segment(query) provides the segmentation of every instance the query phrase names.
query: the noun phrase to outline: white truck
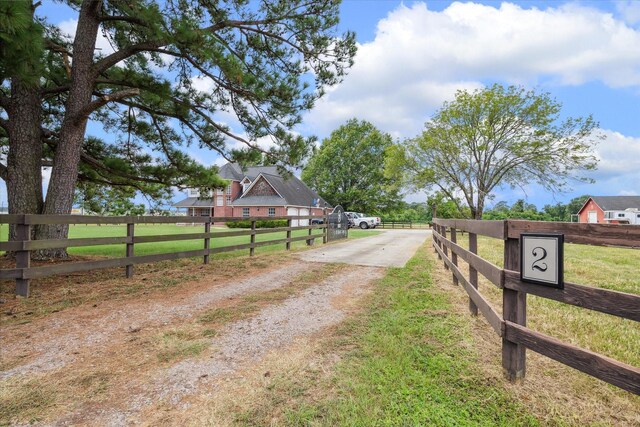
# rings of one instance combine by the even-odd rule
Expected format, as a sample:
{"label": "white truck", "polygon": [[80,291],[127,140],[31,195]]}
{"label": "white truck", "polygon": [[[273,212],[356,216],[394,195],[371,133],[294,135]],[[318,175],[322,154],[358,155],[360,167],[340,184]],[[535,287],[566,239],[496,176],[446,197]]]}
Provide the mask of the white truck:
{"label": "white truck", "polygon": [[353,212],[344,212],[349,220],[351,227],[358,227],[362,229],[374,228],[380,224],[380,217],[368,217],[361,213]]}

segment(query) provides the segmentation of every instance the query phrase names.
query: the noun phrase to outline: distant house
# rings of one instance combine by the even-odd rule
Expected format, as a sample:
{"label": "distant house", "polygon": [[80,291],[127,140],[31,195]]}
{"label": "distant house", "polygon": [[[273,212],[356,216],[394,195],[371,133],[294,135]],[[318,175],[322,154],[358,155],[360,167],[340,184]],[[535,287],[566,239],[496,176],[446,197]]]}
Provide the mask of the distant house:
{"label": "distant house", "polygon": [[[220,177],[229,181],[225,190],[218,190],[213,194],[202,196],[197,189],[187,189],[187,198],[175,204],[175,208],[186,209],[187,215],[196,216],[229,217],[245,218],[259,216],[263,217],[272,216],[299,216],[313,215],[322,216],[324,207],[331,207],[318,194],[306,186],[303,182],[293,175],[284,177],[279,174],[276,166],[261,166],[249,167],[244,170],[237,163],[228,163],[220,168],[219,173]],[[299,225],[307,225],[309,220],[301,220]]]}
{"label": "distant house", "polygon": [[587,199],[583,206],[578,213],[580,223],[636,224],[640,225],[640,196],[594,196]]}

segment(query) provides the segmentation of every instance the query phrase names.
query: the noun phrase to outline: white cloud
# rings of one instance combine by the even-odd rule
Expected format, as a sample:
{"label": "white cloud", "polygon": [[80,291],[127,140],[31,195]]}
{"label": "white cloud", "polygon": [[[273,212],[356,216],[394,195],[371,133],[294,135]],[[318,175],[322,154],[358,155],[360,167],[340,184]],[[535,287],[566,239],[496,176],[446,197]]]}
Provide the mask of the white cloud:
{"label": "white cloud", "polygon": [[426,118],[458,89],[473,89],[481,86],[483,81],[499,81],[530,85],[552,82],[557,85],[579,85],[589,81],[600,81],[611,87],[640,87],[640,32],[608,13],[577,4],[568,4],[542,10],[535,8],[528,9],[509,3],[503,3],[498,7],[469,3],[455,2],[442,11],[432,11],[422,2],[409,7],[401,5],[378,23],[375,40],[360,45],[353,68],[342,84],[329,92],[305,118],[305,125],[313,132],[324,136],[351,117],[366,119],[395,136],[413,136],[420,130]]}
{"label": "white cloud", "polygon": [[606,138],[596,149],[597,156],[600,160],[598,165],[598,169],[593,174],[595,179],[606,179],[612,177],[627,175],[636,177],[635,182],[630,182],[630,188],[640,189],[640,137],[634,137],[626,136],[618,132],[607,130],[602,130]]}

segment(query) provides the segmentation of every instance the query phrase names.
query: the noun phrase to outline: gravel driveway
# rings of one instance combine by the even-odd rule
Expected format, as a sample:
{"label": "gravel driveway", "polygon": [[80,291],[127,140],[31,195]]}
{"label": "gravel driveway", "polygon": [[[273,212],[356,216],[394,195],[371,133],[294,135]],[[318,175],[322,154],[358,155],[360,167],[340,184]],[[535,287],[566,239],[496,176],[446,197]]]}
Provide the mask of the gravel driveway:
{"label": "gravel driveway", "polygon": [[383,232],[378,235],[343,242],[321,247],[317,249],[306,251],[299,255],[302,260],[313,262],[338,262],[364,266],[395,267],[403,267],[416,251],[431,234],[431,230],[379,230]]}

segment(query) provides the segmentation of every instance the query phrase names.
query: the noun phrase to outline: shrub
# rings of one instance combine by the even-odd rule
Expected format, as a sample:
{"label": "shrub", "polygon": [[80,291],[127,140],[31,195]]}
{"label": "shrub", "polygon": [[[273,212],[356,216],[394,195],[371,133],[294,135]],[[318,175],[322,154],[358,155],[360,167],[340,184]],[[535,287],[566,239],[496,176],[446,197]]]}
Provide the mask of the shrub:
{"label": "shrub", "polygon": [[[257,220],[256,223],[256,228],[268,228],[287,227],[287,220]],[[251,220],[240,220],[238,221],[231,221],[226,223],[228,228],[251,228]]]}

